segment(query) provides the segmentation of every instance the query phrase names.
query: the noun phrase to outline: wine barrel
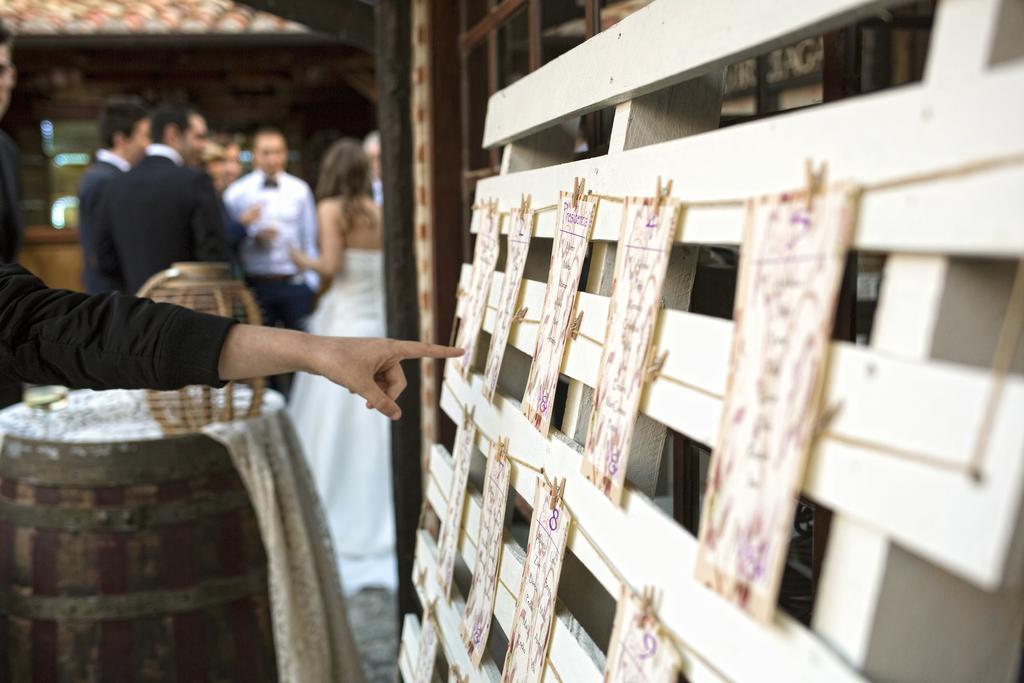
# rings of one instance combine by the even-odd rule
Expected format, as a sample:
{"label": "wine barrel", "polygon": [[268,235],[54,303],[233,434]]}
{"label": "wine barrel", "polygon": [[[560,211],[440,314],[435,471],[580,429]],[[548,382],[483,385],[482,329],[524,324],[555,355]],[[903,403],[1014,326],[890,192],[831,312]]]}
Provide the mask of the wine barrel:
{"label": "wine barrel", "polygon": [[273,681],[277,678],[267,586],[266,558],[252,506],[225,448],[208,437],[195,434],[157,440],[110,443],[76,443],[41,441],[7,435],[0,452],[0,681],[47,683],[89,681]]}

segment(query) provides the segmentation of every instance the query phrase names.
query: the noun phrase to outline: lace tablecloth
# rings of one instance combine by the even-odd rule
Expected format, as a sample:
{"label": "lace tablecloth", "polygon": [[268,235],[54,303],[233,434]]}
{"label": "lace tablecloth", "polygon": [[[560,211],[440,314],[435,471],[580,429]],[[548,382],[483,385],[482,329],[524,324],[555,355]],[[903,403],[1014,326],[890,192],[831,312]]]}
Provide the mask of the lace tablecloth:
{"label": "lace tablecloth", "polygon": [[[307,683],[365,680],[345,613],[341,589],[326,522],[282,397],[274,392],[266,392],[261,416],[208,426],[203,432],[226,447],[251,499],[267,555],[274,638],[280,682]],[[102,442],[135,441],[164,438],[159,426],[149,413],[142,391],[70,392],[66,409],[49,413],[18,404],[0,412],[0,445],[5,434],[57,442]],[[237,401],[246,402],[245,387],[237,387]]]}

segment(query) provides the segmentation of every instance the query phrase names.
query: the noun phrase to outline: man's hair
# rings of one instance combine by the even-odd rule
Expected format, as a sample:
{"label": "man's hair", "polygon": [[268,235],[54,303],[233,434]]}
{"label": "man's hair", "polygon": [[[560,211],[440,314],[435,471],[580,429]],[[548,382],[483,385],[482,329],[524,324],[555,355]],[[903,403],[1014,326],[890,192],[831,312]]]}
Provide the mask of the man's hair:
{"label": "man's hair", "polygon": [[176,125],[183,134],[188,128],[190,116],[199,112],[186,105],[163,105],[154,112],[151,118],[151,138],[154,142],[163,143],[166,130],[170,125]]}
{"label": "man's hair", "polygon": [[5,24],[1,18],[0,20],[0,46],[5,45],[9,45],[13,42],[14,34]]}
{"label": "man's hair", "polygon": [[115,133],[120,133],[126,137],[130,137],[137,123],[149,116],[140,99],[123,97],[109,100],[100,118],[99,125],[101,142],[104,147],[113,148]]}
{"label": "man's hair", "polygon": [[260,136],[272,135],[279,136],[284,142],[287,147],[287,138],[281,129],[272,125],[263,125],[256,129],[253,135],[253,144]]}

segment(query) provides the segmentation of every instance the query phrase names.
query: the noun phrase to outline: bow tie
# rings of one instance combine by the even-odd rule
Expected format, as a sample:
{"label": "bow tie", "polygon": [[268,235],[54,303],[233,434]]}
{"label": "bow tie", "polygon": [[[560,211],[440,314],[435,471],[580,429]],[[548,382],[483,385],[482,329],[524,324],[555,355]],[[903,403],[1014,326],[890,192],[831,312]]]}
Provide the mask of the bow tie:
{"label": "bow tie", "polygon": [[264,180],[263,187],[264,189],[271,188],[276,189],[279,185],[276,179],[267,178]]}

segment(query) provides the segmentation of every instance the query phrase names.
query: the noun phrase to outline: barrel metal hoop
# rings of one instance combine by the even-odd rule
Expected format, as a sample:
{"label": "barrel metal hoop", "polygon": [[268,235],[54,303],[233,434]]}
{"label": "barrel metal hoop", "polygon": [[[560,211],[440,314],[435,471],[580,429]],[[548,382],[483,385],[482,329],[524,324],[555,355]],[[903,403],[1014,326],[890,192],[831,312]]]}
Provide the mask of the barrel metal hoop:
{"label": "barrel metal hoop", "polygon": [[239,576],[209,580],[187,589],[150,591],[116,595],[88,596],[43,596],[0,593],[0,613],[31,620],[80,620],[135,619],[204,609],[232,602],[248,596],[264,593],[267,589],[266,569]]}
{"label": "barrel metal hoop", "polygon": [[201,498],[164,503],[157,503],[144,505],[77,508],[19,504],[13,501],[0,499],[0,519],[4,519],[15,526],[63,530],[73,532],[101,531],[106,532],[130,532],[177,523],[190,522],[219,515],[242,508],[248,503],[248,497],[244,490],[235,490]]}
{"label": "barrel metal hoop", "polygon": [[6,436],[0,456],[0,477],[49,486],[108,486],[142,484],[206,476],[231,470],[233,466],[225,447],[206,436],[193,434],[159,440],[106,444],[78,443],[56,443]]}

